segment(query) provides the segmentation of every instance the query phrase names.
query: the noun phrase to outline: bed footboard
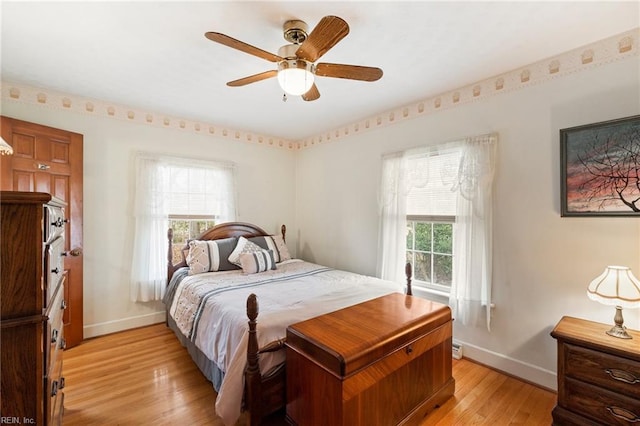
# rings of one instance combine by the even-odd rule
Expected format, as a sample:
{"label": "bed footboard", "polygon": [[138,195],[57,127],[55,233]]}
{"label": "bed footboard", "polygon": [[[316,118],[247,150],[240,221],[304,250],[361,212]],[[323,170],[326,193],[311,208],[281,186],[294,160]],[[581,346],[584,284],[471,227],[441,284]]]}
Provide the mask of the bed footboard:
{"label": "bed footboard", "polygon": [[286,403],[286,391],[285,368],[280,369],[277,373],[267,377],[263,377],[259,368],[259,355],[263,353],[277,351],[284,348],[285,339],[273,342],[261,349],[258,346],[256,330],[257,318],[259,311],[256,294],[251,294],[247,300],[247,312],[249,328],[247,358],[247,367],[245,373],[245,406],[249,414],[249,425],[254,426],[260,425],[263,418],[285,407]]}

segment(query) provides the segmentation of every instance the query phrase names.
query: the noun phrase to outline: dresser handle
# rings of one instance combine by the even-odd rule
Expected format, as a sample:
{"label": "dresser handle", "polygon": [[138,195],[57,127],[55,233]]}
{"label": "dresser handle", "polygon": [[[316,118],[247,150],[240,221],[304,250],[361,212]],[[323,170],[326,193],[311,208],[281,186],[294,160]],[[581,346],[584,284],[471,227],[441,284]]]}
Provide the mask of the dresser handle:
{"label": "dresser handle", "polygon": [[61,303],[60,309],[63,310],[65,310],[67,307],[67,303],[65,299],[63,299]]}
{"label": "dresser handle", "polygon": [[621,381],[629,384],[633,384],[640,383],[640,378],[636,377],[632,374],[623,370],[613,369],[605,369],[604,371],[612,378],[615,380]]}
{"label": "dresser handle", "polygon": [[60,272],[59,268],[55,267],[57,268],[52,269],[51,272],[57,274]]}
{"label": "dresser handle", "polygon": [[620,407],[611,407],[607,406],[606,408],[610,413],[613,416],[631,423],[640,422],[640,418],[632,412]]}
{"label": "dresser handle", "polygon": [[51,343],[55,343],[57,340],[59,332],[57,329],[54,329],[52,332]]}
{"label": "dresser handle", "polygon": [[66,349],[66,339],[64,338],[62,338],[60,342],[59,348],[63,350]]}
{"label": "dresser handle", "polygon": [[64,389],[65,385],[65,379],[66,378],[62,377],[60,379],[59,389]]}
{"label": "dresser handle", "polygon": [[51,397],[52,395],[52,397],[57,395],[59,387],[58,386],[58,380],[52,382]]}
{"label": "dresser handle", "polygon": [[408,355],[412,353],[413,351],[413,349],[411,345],[410,345],[406,347],[406,354]]}

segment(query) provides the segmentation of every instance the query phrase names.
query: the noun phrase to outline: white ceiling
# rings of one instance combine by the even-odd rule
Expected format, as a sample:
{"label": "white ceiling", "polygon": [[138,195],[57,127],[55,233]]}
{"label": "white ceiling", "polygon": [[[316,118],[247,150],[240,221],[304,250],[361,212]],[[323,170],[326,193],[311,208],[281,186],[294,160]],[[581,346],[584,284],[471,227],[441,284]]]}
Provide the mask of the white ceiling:
{"label": "white ceiling", "polygon": [[[342,1],[248,2],[243,1],[183,2],[144,1],[116,2],[7,2],[1,2],[1,80],[20,83],[202,122],[292,140],[298,140],[506,72],[640,26],[640,2],[453,2]],[[227,87],[226,82],[275,68],[273,63],[207,40],[203,34],[208,31],[220,32],[275,54],[283,43],[282,24],[290,18],[305,20],[311,30],[325,15],[338,15],[350,24],[350,33],[319,61],[381,67],[385,73],[377,83],[319,77],[316,82],[322,97],[311,103],[292,97],[284,103],[276,78],[237,88]]]}

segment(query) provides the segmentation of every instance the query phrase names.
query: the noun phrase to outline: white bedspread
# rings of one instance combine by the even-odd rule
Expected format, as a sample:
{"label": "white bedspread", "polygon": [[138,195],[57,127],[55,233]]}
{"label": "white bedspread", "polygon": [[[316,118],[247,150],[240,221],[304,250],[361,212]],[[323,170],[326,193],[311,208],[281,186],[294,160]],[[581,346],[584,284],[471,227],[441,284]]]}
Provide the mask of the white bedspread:
{"label": "white bedspread", "polygon": [[[386,294],[403,291],[405,285],[375,278],[333,269],[295,259],[277,264],[276,270],[250,275],[237,271],[207,273],[185,277],[179,286],[170,309],[170,314],[184,335],[190,338],[203,353],[216,364],[225,374],[216,402],[216,411],[226,425],[234,425],[240,416],[243,393],[248,333],[246,310],[246,299],[252,293],[256,294],[259,306],[258,324],[257,328],[260,347],[285,336],[288,325]],[[284,361],[284,350],[261,356],[260,365],[263,374]]]}

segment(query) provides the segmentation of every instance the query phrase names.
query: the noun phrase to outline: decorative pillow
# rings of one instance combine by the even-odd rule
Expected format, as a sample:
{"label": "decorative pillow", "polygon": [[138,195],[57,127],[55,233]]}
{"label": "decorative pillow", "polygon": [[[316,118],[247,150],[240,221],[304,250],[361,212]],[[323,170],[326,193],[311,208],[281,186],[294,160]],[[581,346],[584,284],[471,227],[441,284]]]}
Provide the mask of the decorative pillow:
{"label": "decorative pillow", "polygon": [[263,249],[258,245],[254,243],[243,237],[239,237],[237,243],[235,247],[229,256],[228,259],[229,262],[236,265],[240,267],[242,266],[240,262],[240,255],[244,253],[254,253],[259,252]]}
{"label": "decorative pillow", "polygon": [[276,263],[274,259],[274,252],[271,250],[260,250],[262,251],[251,253],[242,253],[239,257],[243,272],[246,274],[250,274],[262,272],[269,270],[276,270]]}
{"label": "decorative pillow", "polygon": [[272,250],[274,253],[274,258],[277,263],[287,260],[291,258],[286,245],[282,237],[274,235],[270,236],[251,237],[248,240],[258,245],[265,250]]}
{"label": "decorative pillow", "polygon": [[189,242],[189,251],[186,258],[187,265],[189,266],[189,275],[191,275],[208,272],[232,270],[238,269],[238,267],[227,260],[237,243],[237,238],[233,237],[224,239],[206,241],[200,240],[194,240]]}

